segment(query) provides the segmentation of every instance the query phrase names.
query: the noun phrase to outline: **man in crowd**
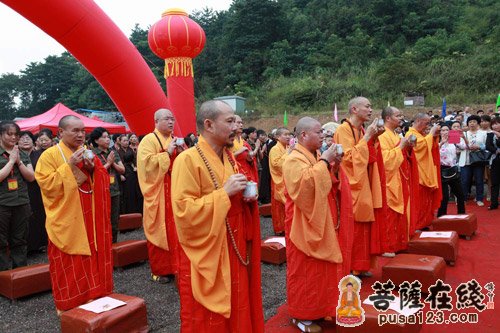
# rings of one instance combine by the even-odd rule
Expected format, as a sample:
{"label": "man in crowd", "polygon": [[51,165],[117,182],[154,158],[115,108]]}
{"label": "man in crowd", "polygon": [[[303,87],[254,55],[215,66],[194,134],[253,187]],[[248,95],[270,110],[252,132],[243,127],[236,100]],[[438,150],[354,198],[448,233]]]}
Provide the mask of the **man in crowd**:
{"label": "man in crowd", "polygon": [[264,331],[261,292],[260,251],[260,226],[256,195],[243,197],[242,193],[247,184],[247,178],[239,172],[239,166],[228,149],[233,144],[236,128],[234,112],[229,105],[221,101],[209,101],[202,104],[197,115],[197,127],[201,134],[197,146],[189,149],[178,156],[172,170],[172,201],[175,220],[180,244],[179,255],[179,290],[181,306],[181,333],[216,332],[259,333]]}
{"label": "man in crowd", "polygon": [[113,289],[110,216],[109,175],[97,157],[88,155],[88,151],[84,147],[85,131],[83,121],[74,116],[64,116],[59,123],[60,143],[47,149],[38,160],[35,176],[41,190],[45,210],[47,214],[46,227],[49,239],[48,254],[52,289],[56,307],[59,312],[71,309],[94,299],[111,293]]}
{"label": "man in crowd", "polygon": [[[243,122],[240,116],[235,115],[236,123],[236,129],[235,133],[234,144],[231,150],[241,167],[241,172],[246,176],[248,180],[258,183],[258,177],[257,160],[256,156],[260,147],[260,141],[254,142],[254,146],[257,148],[252,148],[249,143],[245,141],[242,136],[243,132]],[[256,137],[256,133],[255,128],[252,128],[252,132],[250,134],[251,137]]]}
{"label": "man in crowd", "polygon": [[138,147],[137,160],[137,173],[140,187],[144,197],[143,221],[144,231],[146,236],[152,280],[159,283],[169,283],[177,272],[177,254],[178,242],[173,218],[170,193],[171,175],[172,166],[177,153],[183,149],[172,136],[175,120],[170,109],[159,109],[154,113],[155,130],[143,138]]}
{"label": "man in crowd", "polygon": [[271,199],[271,178],[269,166],[269,150],[268,145],[269,141],[266,132],[263,130],[257,130],[258,139],[261,146],[258,154],[260,161],[259,185],[259,199],[262,204],[266,204],[270,203]]}
{"label": "man in crowd", "polygon": [[402,138],[395,132],[402,122],[403,116],[401,111],[394,107],[386,107],[382,112],[381,118],[385,121],[385,132],[378,137],[381,147],[386,177],[387,197],[387,203],[388,205],[386,223],[383,233],[382,251],[388,253],[394,253],[406,249],[408,240],[408,217],[410,185],[409,180],[410,175],[407,165],[408,150],[412,147],[407,138]]}
{"label": "man in crowd", "polygon": [[363,124],[371,118],[372,108],[370,101],[363,97],[355,97],[348,103],[349,118],[338,127],[334,136],[334,142],[342,145],[345,154],[342,160],[342,165],[348,177],[352,193],[354,221],[354,241],[351,266],[354,274],[359,275],[369,275],[371,264],[371,255],[380,252],[380,241],[378,233],[379,228],[377,224],[372,226],[375,221],[375,209],[383,207],[382,187],[377,159],[377,153],[375,147],[375,138],[384,131],[377,124],[377,118],[364,131]]}
{"label": "man in crowd", "polygon": [[[419,112],[415,117],[413,125],[406,134],[407,139],[413,134],[416,138],[414,150],[415,156],[415,160],[418,166],[419,183],[418,208],[418,214],[416,228],[421,229],[430,225],[433,219],[434,212],[440,205],[441,200],[440,165],[439,149],[438,144],[440,129],[439,125],[433,125],[429,131],[430,117],[427,115]],[[429,134],[425,134],[428,130]]]}
{"label": "man in crowd", "polygon": [[287,155],[287,151],[290,138],[290,133],[287,129],[282,127],[277,129],[275,136],[277,142],[275,146],[270,149],[269,156],[269,164],[271,176],[271,205],[272,219],[275,235],[284,235],[285,204],[286,200],[285,195],[285,186],[283,178],[282,167],[284,160]]}
{"label": "man in crowd", "polygon": [[317,152],[323,141],[323,131],[319,122],[309,116],[299,119],[296,128],[298,143],[283,163],[283,173],[286,189],[293,206],[293,218],[286,218],[287,256],[287,296],[288,310],[294,324],[304,332],[320,332],[321,328],[313,320],[335,316],[338,299],[338,284],[341,278],[349,273],[348,269],[344,272],[342,265],[343,257],[335,229],[338,222],[336,198],[331,194],[337,191],[339,182],[330,173],[330,169],[337,173],[340,163],[341,155],[337,154],[337,147],[333,145],[319,156]]}

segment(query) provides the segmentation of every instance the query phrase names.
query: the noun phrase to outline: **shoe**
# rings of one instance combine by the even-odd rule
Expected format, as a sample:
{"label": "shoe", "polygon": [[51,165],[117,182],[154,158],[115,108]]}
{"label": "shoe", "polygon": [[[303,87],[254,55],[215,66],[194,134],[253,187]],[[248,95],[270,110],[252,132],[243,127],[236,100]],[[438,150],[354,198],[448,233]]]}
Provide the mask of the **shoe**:
{"label": "shoe", "polygon": [[489,205],[488,210],[494,210],[498,209],[498,206],[490,206]]}
{"label": "shoe", "polygon": [[481,207],[485,205],[484,204],[483,201],[477,201],[476,204],[477,202],[477,206]]}
{"label": "shoe", "polygon": [[151,281],[156,282],[160,284],[167,284],[171,282],[173,280],[168,276],[158,276],[151,273]]}
{"label": "shoe", "polygon": [[382,257],[385,257],[392,258],[396,256],[396,254],[392,252],[393,253],[385,252],[387,253],[384,253],[383,252]]}
{"label": "shoe", "polygon": [[354,275],[360,278],[365,277],[371,277],[374,275],[371,272],[367,271],[358,271],[354,270],[353,272],[352,270],[352,275]]}
{"label": "shoe", "polygon": [[313,322],[314,321],[304,320],[300,320],[293,318],[292,317],[291,322],[291,323],[297,327],[301,332],[311,332],[313,333],[322,332],[322,328],[318,325]]}

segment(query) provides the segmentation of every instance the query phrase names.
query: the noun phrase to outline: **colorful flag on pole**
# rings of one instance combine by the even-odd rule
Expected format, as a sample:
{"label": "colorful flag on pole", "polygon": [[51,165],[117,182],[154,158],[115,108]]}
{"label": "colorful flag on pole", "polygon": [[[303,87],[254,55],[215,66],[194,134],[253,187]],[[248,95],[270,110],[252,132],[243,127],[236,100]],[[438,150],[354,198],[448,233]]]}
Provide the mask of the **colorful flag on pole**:
{"label": "colorful flag on pole", "polygon": [[333,114],[335,122],[338,122],[338,112],[336,103],[335,102],[334,108],[334,112]]}
{"label": "colorful flag on pole", "polygon": [[288,120],[287,111],[285,110],[284,114],[283,123],[285,127],[288,126]]}
{"label": "colorful flag on pole", "polygon": [[443,98],[443,102],[441,116],[444,119],[446,116],[446,106],[447,108],[446,100],[447,99]]}
{"label": "colorful flag on pole", "polygon": [[500,93],[497,98],[496,107],[497,109],[500,105]]}
{"label": "colorful flag on pole", "polygon": [[387,107],[388,107],[392,106],[390,105],[390,101],[388,99]]}

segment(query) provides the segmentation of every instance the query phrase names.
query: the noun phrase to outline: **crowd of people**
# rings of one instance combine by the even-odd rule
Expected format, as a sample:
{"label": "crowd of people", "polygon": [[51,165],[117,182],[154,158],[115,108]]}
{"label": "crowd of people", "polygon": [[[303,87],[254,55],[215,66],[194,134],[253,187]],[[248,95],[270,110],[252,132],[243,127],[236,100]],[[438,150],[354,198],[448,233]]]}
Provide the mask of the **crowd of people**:
{"label": "crowd of people", "polygon": [[456,202],[458,214],[465,214],[465,202],[473,192],[477,206],[485,205],[484,184],[488,184],[488,209],[497,209],[500,177],[500,115],[474,115],[469,107],[443,117],[420,112],[409,122],[398,108],[388,106],[375,116],[369,99],[356,96],[348,104],[348,115],[335,130],[323,128],[317,119],[302,117],[293,130],[282,127],[267,132],[253,127],[244,128],[243,120],[224,101],[203,102],[197,113],[198,136],[191,133],[182,139],[173,135],[175,117],[169,109],[159,109],[154,116],[155,130],[140,139],[135,134],[111,136],[105,128],[96,128],[86,137],[83,122],[75,116],[62,117],[56,138],[47,130],[42,130],[36,137],[9,121],[0,122],[0,241],[0,271],[26,265],[27,251],[47,248],[55,303],[59,313],[113,291],[111,243],[118,240],[118,218],[121,213],[142,212],[151,270],[151,280],[158,283],[177,282],[181,305],[181,332],[264,332],[261,289],[260,258],[261,237],[258,204],[271,204],[274,233],[287,239],[287,301],[292,323],[304,332],[320,332],[319,319],[335,320],[338,302],[338,283],[345,275],[370,276],[378,255],[391,256],[406,249],[408,241],[417,231],[427,229],[435,217],[447,214],[448,201]]}

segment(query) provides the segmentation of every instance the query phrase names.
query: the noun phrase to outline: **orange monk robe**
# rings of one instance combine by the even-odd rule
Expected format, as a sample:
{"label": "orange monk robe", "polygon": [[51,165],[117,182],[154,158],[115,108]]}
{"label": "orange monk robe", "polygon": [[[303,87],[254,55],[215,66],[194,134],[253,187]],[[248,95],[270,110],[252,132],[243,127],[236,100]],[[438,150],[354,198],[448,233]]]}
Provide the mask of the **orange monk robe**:
{"label": "orange monk robe", "polygon": [[161,276],[176,274],[178,269],[177,256],[178,243],[173,216],[170,197],[171,187],[171,171],[173,162],[175,158],[175,151],[171,158],[166,150],[172,139],[171,137],[166,138],[155,128],[155,132],[147,135],[142,139],[139,145],[137,155],[137,172],[140,187],[144,197],[143,220],[144,230],[147,240],[149,259],[151,270],[154,275]]}
{"label": "orange monk robe", "polygon": [[109,176],[106,170],[102,165],[98,158],[94,158],[94,170],[91,175],[83,166],[83,162],[78,165],[81,172],[78,179],[83,183],[79,186],[68,162],[73,153],[61,140],[59,144],[48,149],[42,154],[37,164],[35,176],[40,187],[46,214],[46,227],[49,239],[47,252],[54,300],[57,310],[68,310],[85,303],[92,299],[102,297],[113,292],[113,271],[111,245]]}
{"label": "orange monk robe", "polygon": [[[247,149],[235,157],[241,168],[240,171],[242,173],[247,177],[247,180],[252,181],[256,183],[259,181],[258,176],[258,171],[256,158],[253,156],[251,161],[248,161],[247,157],[252,150],[250,145],[242,139],[236,146],[233,146],[231,150],[233,153],[245,146]],[[240,147],[237,149],[235,148]],[[236,137],[235,140],[236,142]]]}
{"label": "orange monk robe", "polygon": [[376,156],[370,156],[370,149],[373,153],[375,149],[372,142],[368,143],[363,137],[363,130],[359,131],[351,127],[350,123],[346,121],[338,127],[334,136],[334,141],[342,145],[344,150],[344,154],[341,165],[349,181],[351,192],[353,205],[354,225],[354,240],[351,266],[352,270],[365,271],[369,270],[371,261],[372,247],[380,247],[380,244],[371,244],[372,240],[376,242],[379,240],[371,238],[371,225],[375,220],[374,208],[383,208],[382,192],[378,167],[376,164]]}
{"label": "orange monk robe", "polygon": [[386,226],[381,243],[383,252],[397,252],[403,250],[407,247],[408,235],[408,220],[409,196],[405,194],[404,185],[408,186],[407,182],[403,183],[403,178],[408,177],[407,173],[403,173],[402,168],[405,161],[406,149],[404,152],[400,147],[401,138],[391,130],[386,128],[385,132],[378,137],[381,147],[384,164],[386,179],[386,190],[388,207],[386,221]]}
{"label": "orange monk robe", "polygon": [[441,190],[440,165],[438,142],[438,137],[434,137],[430,134],[424,136],[412,127],[409,130],[406,134],[406,138],[413,134],[417,137],[416,145],[413,150],[418,167],[419,183],[419,192],[418,215],[416,228],[421,229],[430,225],[434,216],[434,212],[440,205],[442,195]]}
{"label": "orange monk robe", "polygon": [[284,192],[285,190],[285,186],[282,169],[283,163],[287,154],[287,147],[278,141],[269,152],[269,164],[271,176],[271,208],[274,231],[276,234],[285,232],[284,231],[285,208],[284,207],[286,200]]}
{"label": "orange monk robe", "polygon": [[[216,189],[207,166],[194,146],[178,156],[172,172],[172,201],[175,220],[180,244],[179,275],[179,290],[181,305],[181,332],[225,332],[258,333],[264,331],[261,291],[260,252],[260,223],[257,202],[244,203],[241,193],[229,198],[222,186],[231,175],[239,171],[237,165],[233,169],[234,157],[225,149],[222,161],[201,135],[198,143],[215,178],[220,189]],[[244,260],[249,256],[249,265],[245,266],[240,262],[226,226],[226,221],[230,225],[238,251]]]}
{"label": "orange monk robe", "polygon": [[338,284],[341,278],[349,272],[342,266],[343,258],[337,232],[335,228],[338,224],[337,206],[334,201],[336,192],[333,187],[338,188],[339,182],[333,178],[324,162],[319,160],[299,143],[294,150],[286,158],[283,165],[283,173],[288,197],[287,210],[291,212],[292,218],[287,215],[286,224],[287,264],[287,294],[288,310],[291,317],[302,320],[313,320],[335,315],[338,298]]}

